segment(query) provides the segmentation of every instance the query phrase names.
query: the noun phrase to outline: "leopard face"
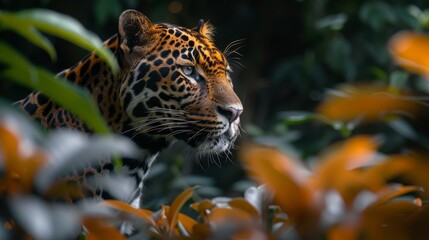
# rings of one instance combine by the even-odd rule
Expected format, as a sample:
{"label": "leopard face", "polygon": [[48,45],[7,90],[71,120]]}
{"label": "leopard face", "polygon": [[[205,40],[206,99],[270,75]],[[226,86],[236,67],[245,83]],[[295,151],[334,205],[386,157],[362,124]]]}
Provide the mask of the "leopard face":
{"label": "leopard face", "polygon": [[123,13],[119,20],[119,42],[122,54],[123,68],[129,69],[120,90],[120,98],[124,109],[131,120],[131,127],[139,134],[162,137],[171,140],[182,140],[202,153],[220,153],[230,148],[239,134],[240,115],[244,109],[234,90],[230,76],[231,70],[227,60],[222,52],[213,43],[211,25],[201,22],[194,30],[168,24],[153,24],[143,15],[136,11],[130,10]]}

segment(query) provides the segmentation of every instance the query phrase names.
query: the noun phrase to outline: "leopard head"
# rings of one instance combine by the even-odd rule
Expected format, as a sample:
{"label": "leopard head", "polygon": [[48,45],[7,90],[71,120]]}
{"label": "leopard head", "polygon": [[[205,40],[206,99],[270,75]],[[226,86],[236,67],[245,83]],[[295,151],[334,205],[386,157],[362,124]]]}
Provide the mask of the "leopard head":
{"label": "leopard head", "polygon": [[196,28],[191,29],[163,23],[152,23],[145,15],[133,10],[128,10],[121,15],[119,21],[119,46],[122,52],[121,59],[124,68],[129,69],[120,90],[120,97],[124,108],[131,121],[132,128],[139,134],[154,136],[171,140],[181,140],[203,153],[220,153],[230,148],[239,134],[240,115],[244,109],[233,88],[233,84],[230,77],[231,69],[225,56],[215,45],[213,41],[213,27],[209,24],[201,21]]}

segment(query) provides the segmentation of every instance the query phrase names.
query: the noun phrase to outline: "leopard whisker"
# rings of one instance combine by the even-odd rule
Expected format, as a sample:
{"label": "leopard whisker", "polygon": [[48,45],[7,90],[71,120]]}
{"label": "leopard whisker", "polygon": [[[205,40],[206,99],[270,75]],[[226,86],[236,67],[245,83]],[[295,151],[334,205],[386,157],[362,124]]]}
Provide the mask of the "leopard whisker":
{"label": "leopard whisker", "polygon": [[233,47],[243,43],[246,39],[242,38],[244,39],[239,39],[235,40],[228,44],[224,51],[223,50],[224,55],[226,55],[227,56],[229,52]]}
{"label": "leopard whisker", "polygon": [[242,45],[240,46],[239,46],[233,50],[232,51],[231,49],[225,57],[229,60],[233,54],[238,55],[236,56],[241,57],[244,55],[239,52],[238,51],[246,45]]}
{"label": "leopard whisker", "polygon": [[144,126],[140,128],[136,129],[137,131],[142,132],[156,131],[160,130],[164,130],[168,128],[172,129],[177,128],[182,128],[188,126],[188,124],[187,122],[177,123],[172,122],[169,122],[161,124],[154,126]]}
{"label": "leopard whisker", "polygon": [[189,139],[189,141],[197,137],[201,134],[203,133],[201,132],[203,132],[208,128],[205,127],[201,129],[194,134]]}
{"label": "leopard whisker", "polygon": [[231,64],[240,69],[247,68],[247,67],[238,61],[233,60],[232,62],[231,60]]}
{"label": "leopard whisker", "polygon": [[245,45],[238,47],[236,50],[230,51],[226,57],[228,59],[232,59],[229,57],[233,54],[235,54],[239,56],[240,57],[244,56],[239,52],[237,51]]}
{"label": "leopard whisker", "polygon": [[183,133],[191,133],[191,131],[187,129],[183,129],[185,130],[178,130],[174,131],[171,133],[166,136],[172,136],[177,135]]}
{"label": "leopard whisker", "polygon": [[[139,125],[136,126],[123,132],[123,134],[127,133],[131,131],[143,132],[141,131],[146,128],[147,128],[151,125],[155,124],[155,123],[159,122],[158,120],[154,119],[148,122],[145,122],[145,124]],[[185,125],[189,123],[190,122],[184,121],[182,122],[166,122],[162,123],[162,126],[167,126],[169,125],[174,126]],[[153,126],[152,128],[158,127],[161,125],[156,125],[158,126]]]}
{"label": "leopard whisker", "polygon": [[142,121],[134,123],[134,125],[137,124],[141,124],[138,126],[144,125],[148,125],[161,122],[172,122],[176,123],[183,122],[190,122],[189,120],[185,119],[172,118],[162,117],[164,118],[149,119],[151,120]]}

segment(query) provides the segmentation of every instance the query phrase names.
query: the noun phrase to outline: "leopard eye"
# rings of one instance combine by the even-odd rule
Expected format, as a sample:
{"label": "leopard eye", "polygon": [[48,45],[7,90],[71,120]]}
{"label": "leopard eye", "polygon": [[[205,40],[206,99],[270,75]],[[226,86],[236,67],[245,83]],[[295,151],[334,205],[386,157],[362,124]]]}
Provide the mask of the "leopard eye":
{"label": "leopard eye", "polygon": [[195,68],[196,67],[190,66],[183,66],[182,69],[183,73],[187,76],[190,76],[194,74]]}

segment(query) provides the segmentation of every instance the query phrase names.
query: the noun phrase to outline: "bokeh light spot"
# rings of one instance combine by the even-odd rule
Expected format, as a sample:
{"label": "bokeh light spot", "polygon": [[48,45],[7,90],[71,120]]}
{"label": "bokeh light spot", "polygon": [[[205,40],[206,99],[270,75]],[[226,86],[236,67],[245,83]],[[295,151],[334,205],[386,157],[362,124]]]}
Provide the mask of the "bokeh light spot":
{"label": "bokeh light spot", "polygon": [[174,14],[176,14],[182,11],[183,7],[182,3],[178,1],[172,1],[168,6],[169,13],[170,12]]}

